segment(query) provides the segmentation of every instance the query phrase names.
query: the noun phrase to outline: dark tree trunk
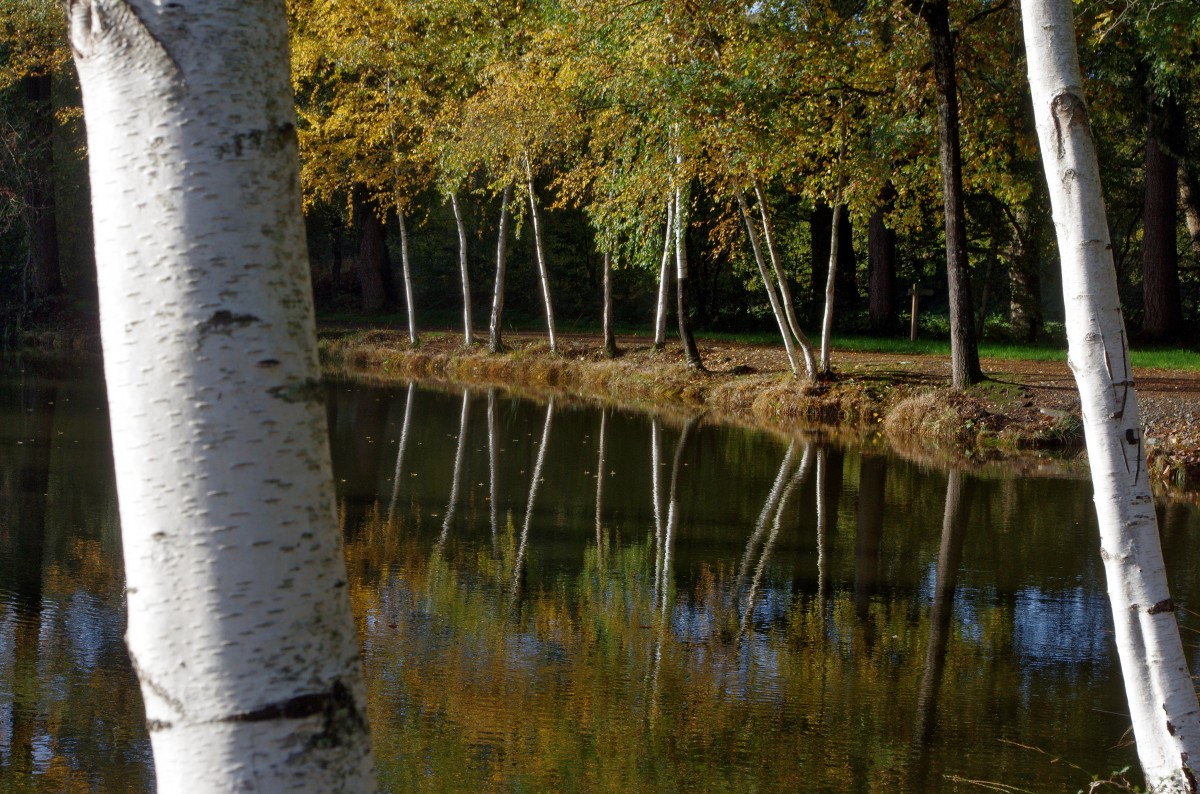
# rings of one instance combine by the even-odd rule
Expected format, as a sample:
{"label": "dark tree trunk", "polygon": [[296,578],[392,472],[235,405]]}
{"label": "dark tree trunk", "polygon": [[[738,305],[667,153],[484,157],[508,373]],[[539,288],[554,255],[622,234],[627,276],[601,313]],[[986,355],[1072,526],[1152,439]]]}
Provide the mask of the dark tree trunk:
{"label": "dark tree trunk", "polygon": [[979,359],[967,254],[957,89],[953,37],[951,32],[947,0],[907,0],[910,8],[924,20],[929,31],[936,86],[939,135],[939,153],[943,187],[945,232],[951,333],[951,363],[953,388],[960,390],[983,379]]}
{"label": "dark tree trunk", "polygon": [[843,204],[838,223],[838,246],[837,269],[835,276],[837,303],[842,312],[850,313],[859,309],[861,296],[858,287],[856,258],[853,246],[853,230],[848,208]]}
{"label": "dark tree trunk", "polygon": [[357,222],[359,233],[359,254],[357,270],[361,299],[361,307],[364,312],[371,313],[381,311],[389,302],[389,266],[383,227],[375,203],[360,198],[356,203]]}
{"label": "dark tree trunk", "polygon": [[1180,208],[1184,215],[1192,250],[1195,255],[1200,256],[1200,188],[1194,175],[1185,165],[1181,164],[1178,172]]}
{"label": "dark tree trunk", "polygon": [[833,213],[832,207],[822,201],[816,201],[810,216],[810,236],[811,246],[810,271],[812,275],[808,317],[810,322],[819,318],[821,309],[823,306],[831,246]]}
{"label": "dark tree trunk", "polygon": [[1143,279],[1144,310],[1142,336],[1145,340],[1166,342],[1178,340],[1182,330],[1182,311],[1177,244],[1178,210],[1178,162],[1171,152],[1174,134],[1174,103],[1166,103],[1157,108],[1152,100],[1148,116],[1144,187]]}
{"label": "dark tree trunk", "polygon": [[63,291],[60,267],[54,177],[53,135],[54,131],[54,112],[51,92],[52,84],[50,75],[37,75],[24,78],[26,97],[31,113],[30,147],[28,153],[30,165],[28,182],[25,189],[28,218],[30,249],[30,269],[27,277],[30,298],[40,299],[59,294]]}
{"label": "dark tree trunk", "polygon": [[603,308],[602,317],[604,354],[609,357],[615,357],[619,354],[613,324],[613,313],[612,254],[606,251],[603,256]]}
{"label": "dark tree trunk", "polygon": [[880,192],[877,201],[877,207],[870,217],[868,233],[868,254],[870,274],[869,285],[869,320],[872,331],[885,334],[894,333],[898,325],[898,305],[896,293],[896,232],[886,226],[885,217],[893,206],[896,193],[893,185],[889,182]]}
{"label": "dark tree trunk", "polygon": [[1042,308],[1038,252],[1040,247],[1037,243],[1042,239],[1042,230],[1040,222],[1029,218],[1029,214],[1022,211],[1012,224],[1012,234],[1009,251],[1010,330],[1016,339],[1029,343],[1035,342],[1043,329],[1044,315]]}

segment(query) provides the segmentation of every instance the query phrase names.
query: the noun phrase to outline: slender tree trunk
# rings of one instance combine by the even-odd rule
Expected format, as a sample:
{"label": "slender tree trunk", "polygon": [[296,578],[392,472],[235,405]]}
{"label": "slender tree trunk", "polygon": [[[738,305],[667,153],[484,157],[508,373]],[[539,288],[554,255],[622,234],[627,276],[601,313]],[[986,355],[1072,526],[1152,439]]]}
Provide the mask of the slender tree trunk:
{"label": "slender tree trunk", "polygon": [[1172,138],[1175,110],[1170,102],[1158,103],[1151,98],[1147,124],[1144,185],[1143,276],[1143,315],[1142,336],[1149,341],[1168,342],[1177,340],[1183,329],[1183,321],[1177,243],[1178,217],[1178,162],[1159,140]]}
{"label": "slender tree trunk", "polygon": [[456,194],[452,192],[449,196],[455,218],[459,242],[459,260],[463,302],[464,340],[464,346],[469,347],[473,342],[473,319],[466,230],[459,202]]}
{"label": "slender tree trunk", "polygon": [[616,357],[619,353],[616,340],[613,315],[614,311],[613,300],[613,277],[612,254],[606,250],[603,255],[603,308],[602,315],[603,337],[603,346],[605,355],[611,358]]}
{"label": "slender tree trunk", "polygon": [[735,196],[745,225],[759,273],[784,344],[786,354],[792,374],[796,377],[801,373],[790,328],[775,287],[775,282],[765,265],[757,233],[746,204],[742,189],[735,187]]}
{"label": "slender tree trunk", "polygon": [[763,232],[772,267],[779,289],[788,326],[804,357],[806,376],[812,381],[817,377],[817,365],[812,345],[806,334],[802,331],[796,315],[793,298],[776,244],[774,231],[767,205],[765,193],[759,182],[755,180],[754,187],[763,227]]}
{"label": "slender tree trunk", "polygon": [[498,353],[503,350],[502,329],[502,317],[504,298],[508,229],[510,216],[509,205],[511,200],[512,184],[507,184],[504,189],[501,199],[501,208],[498,232],[496,270],[492,309],[489,331],[489,352]]}
{"label": "slender tree trunk", "polygon": [[359,234],[359,255],[356,269],[360,288],[361,309],[366,313],[375,313],[384,309],[388,302],[388,295],[386,274],[389,267],[383,227],[377,212],[378,208],[374,202],[361,197],[356,202],[356,211]]}
{"label": "slender tree trunk", "polygon": [[686,210],[687,202],[682,188],[677,187],[674,194],[675,211],[674,240],[676,259],[677,320],[680,338],[683,345],[686,363],[690,369],[703,371],[704,367],[692,331],[689,314],[688,267],[686,245],[686,234],[688,219]]}
{"label": "slender tree trunk", "polygon": [[877,206],[870,216],[868,231],[868,255],[870,271],[868,309],[870,325],[873,332],[884,334],[894,333],[899,324],[896,283],[896,233],[886,225],[886,215],[893,207],[896,195],[894,186],[889,181],[881,190],[877,200]]}
{"label": "slender tree trunk", "polygon": [[979,362],[977,338],[975,333],[973,303],[968,264],[962,181],[962,171],[956,72],[954,50],[947,0],[907,0],[910,8],[924,20],[929,31],[936,84],[939,136],[939,151],[942,179],[951,334],[951,371],[953,388],[961,391],[984,377]]}
{"label": "slender tree trunk", "polygon": [[555,325],[553,306],[542,234],[540,218],[530,165],[527,159],[526,163],[528,196],[530,205],[533,231],[535,256],[541,293],[543,301],[550,349],[551,353],[557,353]]}
{"label": "slender tree trunk", "polygon": [[659,277],[656,307],[654,346],[655,351],[661,349],[665,346],[669,304],[671,270],[670,265],[670,258],[674,233],[674,194],[668,197],[667,210],[666,231],[664,237],[664,245]]}
{"label": "slender tree trunk", "polygon": [[1040,336],[1044,323],[1044,314],[1042,310],[1039,253],[1043,239],[1042,224],[1030,217],[1030,213],[1021,208],[1011,222],[1011,237],[1009,251],[1010,327],[1015,337],[1028,343],[1034,342]]}
{"label": "slender tree trunk", "polygon": [[1079,390],[1116,639],[1140,762],[1153,792],[1196,791],[1195,759],[1200,758],[1200,715],[1167,584],[1145,455],[1094,144],[1081,84],[1070,0],[1025,0],[1022,8],[1029,74],[1041,151],[1049,184],[1062,264],[1069,357]]}
{"label": "slender tree trunk", "polygon": [[831,374],[830,349],[838,260],[840,241],[837,231],[841,218],[842,211],[841,196],[841,185],[839,184],[837,199],[834,206],[831,227],[831,242],[824,302],[819,370],[820,376],[827,377]]}
{"label": "slender tree trunk", "polygon": [[410,344],[414,345],[418,344],[418,337],[415,320],[414,293],[411,275],[406,220],[403,210],[397,208],[397,214],[398,224],[401,241],[401,253],[402,273],[404,284]]}
{"label": "slender tree trunk", "polygon": [[283,7],[258,0],[182,0],[161,4],[68,0],[70,34],[86,113],[103,346],[125,565],[129,653],[141,685],[159,790],[197,792],[262,791],[359,792],[375,789],[366,715],[366,698],[336,514],[299,191],[298,159]]}
{"label": "slender tree trunk", "polygon": [[1184,215],[1192,250],[1195,255],[1200,256],[1200,190],[1197,186],[1197,182],[1192,173],[1185,165],[1181,163],[1178,174],[1180,208]]}

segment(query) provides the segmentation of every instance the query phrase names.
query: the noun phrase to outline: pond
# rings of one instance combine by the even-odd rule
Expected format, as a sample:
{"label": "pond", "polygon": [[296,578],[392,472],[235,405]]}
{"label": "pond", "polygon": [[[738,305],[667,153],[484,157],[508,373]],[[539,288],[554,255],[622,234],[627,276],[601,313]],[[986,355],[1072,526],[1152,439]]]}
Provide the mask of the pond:
{"label": "pond", "polygon": [[[977,791],[984,790],[1074,791],[1135,762],[1114,645],[1088,481],[1079,478],[984,470],[950,472],[895,457],[882,448],[848,449],[682,418],[473,392],[331,384],[328,405],[339,511],[368,678],[369,709],[383,790]],[[23,372],[0,379],[0,790],[152,790],[153,772],[136,683],[124,654],[119,532],[104,397],[96,372]],[[1160,504],[1163,541],[1176,600],[1187,607],[1200,592],[1200,518],[1188,505]],[[1193,651],[1200,621],[1181,609],[1185,644]]]}

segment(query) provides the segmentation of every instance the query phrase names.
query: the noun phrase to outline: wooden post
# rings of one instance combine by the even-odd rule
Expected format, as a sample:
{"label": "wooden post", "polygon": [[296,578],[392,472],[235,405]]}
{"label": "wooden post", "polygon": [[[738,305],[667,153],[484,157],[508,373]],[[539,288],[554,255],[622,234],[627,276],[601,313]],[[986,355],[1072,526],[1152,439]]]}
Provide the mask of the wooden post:
{"label": "wooden post", "polygon": [[926,289],[920,289],[916,283],[913,283],[909,293],[911,297],[910,341],[916,341],[918,324],[919,297],[924,296],[931,296],[934,290]]}

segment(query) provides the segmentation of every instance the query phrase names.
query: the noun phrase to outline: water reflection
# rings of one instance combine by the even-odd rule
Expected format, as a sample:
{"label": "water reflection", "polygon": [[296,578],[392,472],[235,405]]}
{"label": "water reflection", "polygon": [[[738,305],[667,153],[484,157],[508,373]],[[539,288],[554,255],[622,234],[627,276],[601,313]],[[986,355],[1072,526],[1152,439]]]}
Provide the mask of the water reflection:
{"label": "water reflection", "polygon": [[[1116,669],[1088,483],[1064,479],[1015,479],[978,471],[937,471],[872,450],[839,450],[805,437],[779,439],[700,421],[462,391],[387,389],[331,385],[328,407],[351,590],[368,667],[371,717],[384,790],[654,790],[952,791],[965,779],[1039,791],[1084,789],[1092,777],[1132,763],[1132,750],[1118,745],[1128,723]],[[124,655],[119,541],[107,433],[98,383],[26,377],[0,383],[0,790],[153,790],[137,687]],[[1200,529],[1194,509],[1163,505],[1163,537],[1185,633],[1200,628],[1185,609],[1200,590],[1200,568],[1192,560]]]}
{"label": "water reflection", "polygon": [[[985,780],[1039,790],[1084,788],[1092,775],[1130,764],[1132,752],[1116,747],[1125,728],[1086,483],[1067,480],[1011,480],[958,470],[945,475],[883,455],[826,448],[802,438],[784,441],[701,423],[474,394],[467,398],[417,391],[411,428],[421,475],[388,483],[387,499],[413,508],[367,513],[350,532],[355,604],[363,622],[380,759],[387,788],[679,789],[704,780],[704,787],[853,791],[953,791],[959,779]],[[455,530],[443,539],[438,508],[457,486]],[[486,428],[464,423],[467,403],[487,401]],[[487,463],[488,479],[465,476],[473,457]],[[354,442],[335,437],[335,455],[347,455]],[[1068,758],[1087,774],[1033,750]],[[380,437],[403,436],[381,426]]]}
{"label": "water reflection", "polygon": [[94,379],[59,380],[27,370],[0,380],[0,791],[153,790],[149,745],[141,720],[142,705],[123,647],[124,615],[114,490],[103,400]]}

